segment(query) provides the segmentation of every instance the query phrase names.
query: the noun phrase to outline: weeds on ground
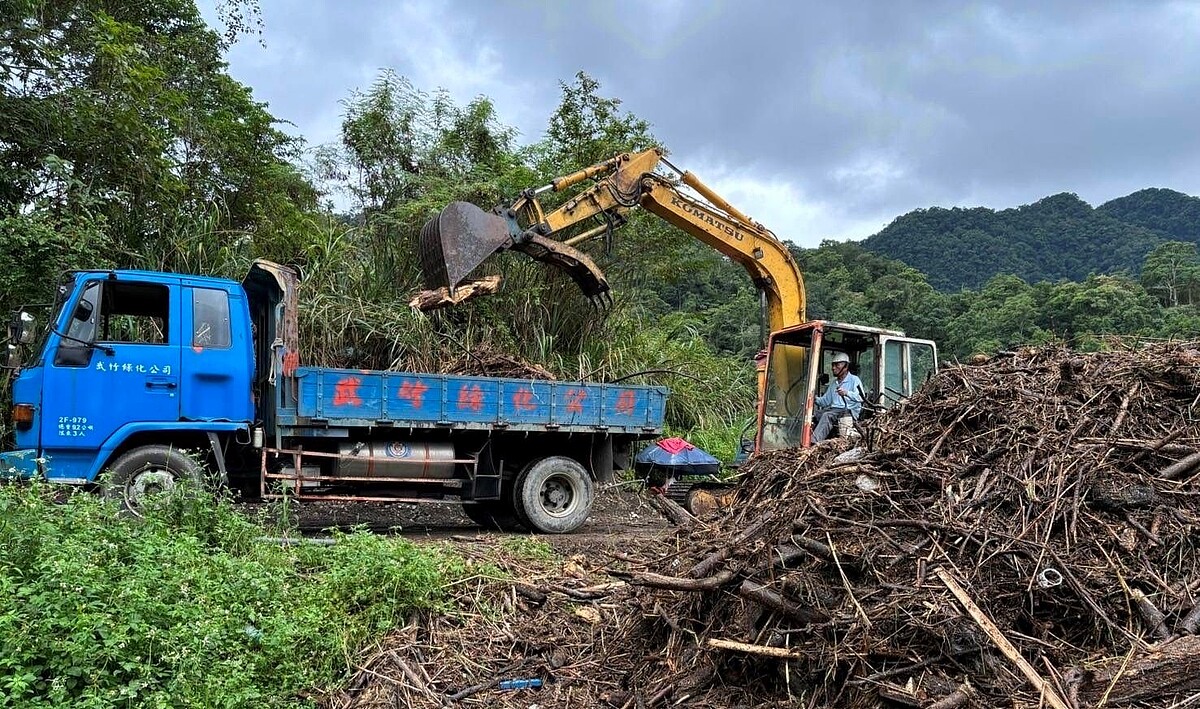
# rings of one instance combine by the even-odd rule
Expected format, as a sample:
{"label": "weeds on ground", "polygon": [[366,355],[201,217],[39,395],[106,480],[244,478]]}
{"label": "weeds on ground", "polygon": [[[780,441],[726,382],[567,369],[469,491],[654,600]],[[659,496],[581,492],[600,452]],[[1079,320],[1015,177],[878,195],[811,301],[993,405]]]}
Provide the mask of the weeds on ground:
{"label": "weeds on ground", "polygon": [[349,657],[418,610],[441,605],[446,584],[463,570],[462,562],[441,551],[421,548],[405,541],[359,533],[340,536],[333,546],[300,545],[282,547],[260,541],[262,531],[225,502],[203,493],[173,496],[148,511],[144,520],[125,518],[114,505],[86,493],[61,498],[61,489],[35,483],[0,485],[0,707],[273,707],[310,705],[312,688],[334,686],[345,677]]}
{"label": "weeds on ground", "polygon": [[504,538],[500,544],[501,549],[513,557],[530,561],[548,561],[555,558],[556,554],[552,546],[548,543],[531,536],[510,536]]}

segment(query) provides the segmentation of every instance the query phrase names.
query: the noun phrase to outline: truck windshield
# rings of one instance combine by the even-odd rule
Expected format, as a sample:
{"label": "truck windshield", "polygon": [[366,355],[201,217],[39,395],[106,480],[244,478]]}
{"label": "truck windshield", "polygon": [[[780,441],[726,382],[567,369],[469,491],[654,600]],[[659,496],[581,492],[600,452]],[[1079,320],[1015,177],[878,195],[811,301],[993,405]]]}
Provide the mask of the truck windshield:
{"label": "truck windshield", "polygon": [[762,451],[801,446],[805,419],[805,407],[810,395],[810,386],[808,373],[810,356],[809,333],[804,333],[803,341],[798,341],[794,338],[789,342],[774,342],[769,356],[765,397],[762,424]]}

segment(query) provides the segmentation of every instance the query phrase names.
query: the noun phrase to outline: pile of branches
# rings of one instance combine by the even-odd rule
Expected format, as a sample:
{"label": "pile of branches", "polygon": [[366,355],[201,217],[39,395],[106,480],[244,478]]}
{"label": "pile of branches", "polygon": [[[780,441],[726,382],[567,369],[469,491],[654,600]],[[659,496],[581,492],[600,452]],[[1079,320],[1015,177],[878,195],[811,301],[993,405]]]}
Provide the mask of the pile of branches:
{"label": "pile of branches", "polygon": [[[629,606],[629,586],[603,573],[606,559],[577,555],[563,559],[521,554],[521,544],[508,545],[503,538],[456,544],[456,552],[478,573],[451,587],[445,608],[422,613],[397,629],[356,663],[347,687],[319,699],[325,709],[371,709],[461,707],[524,709],[532,707],[600,707],[610,705],[614,696],[625,697],[609,665],[615,656],[623,667],[629,665],[640,648],[617,648],[611,637],[630,622],[625,611]],[[625,544],[624,558],[651,558],[658,538],[647,538],[643,544]],[[612,657],[599,651],[611,647]]]}
{"label": "pile of branches", "polygon": [[1200,688],[1200,484],[1200,343],[1155,345],[1086,355],[1056,348],[1036,349],[942,372],[911,400],[865,425],[864,445],[853,450],[835,442],[803,451],[780,451],[753,459],[733,514],[680,531],[678,552],[624,576],[639,589],[636,611],[613,647],[640,647],[639,659],[622,668],[628,707],[676,704],[766,706],[778,701],[806,707],[1182,707]]}
{"label": "pile of branches", "polygon": [[447,363],[442,373],[448,374],[472,376],[490,376],[542,380],[556,380],[554,374],[545,368],[537,364],[521,360],[489,347],[481,347],[473,350],[463,352],[461,356]]}

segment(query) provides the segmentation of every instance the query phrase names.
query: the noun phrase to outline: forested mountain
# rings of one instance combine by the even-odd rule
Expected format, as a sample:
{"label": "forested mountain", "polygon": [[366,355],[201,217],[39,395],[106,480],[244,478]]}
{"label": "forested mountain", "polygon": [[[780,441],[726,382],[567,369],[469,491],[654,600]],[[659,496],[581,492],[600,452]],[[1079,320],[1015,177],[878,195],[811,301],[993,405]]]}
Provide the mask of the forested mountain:
{"label": "forested mountain", "polygon": [[996,274],[1015,274],[1027,282],[1068,280],[1080,281],[1092,274],[1127,272],[1136,275],[1148,253],[1166,240],[1200,240],[1200,200],[1167,190],[1145,190],[1094,208],[1069,192],[1051,196],[1029,205],[999,211],[987,208],[933,208],[916,210],[902,216],[862,243],[868,250],[901,261],[929,275],[930,283],[946,293],[965,288],[978,289]]}
{"label": "forested mountain", "polygon": [[1167,189],[1153,188],[1138,191],[1126,196],[1112,200],[1098,207],[1096,211],[1107,215],[1128,224],[1154,230],[1174,240],[1200,243],[1200,198]]}

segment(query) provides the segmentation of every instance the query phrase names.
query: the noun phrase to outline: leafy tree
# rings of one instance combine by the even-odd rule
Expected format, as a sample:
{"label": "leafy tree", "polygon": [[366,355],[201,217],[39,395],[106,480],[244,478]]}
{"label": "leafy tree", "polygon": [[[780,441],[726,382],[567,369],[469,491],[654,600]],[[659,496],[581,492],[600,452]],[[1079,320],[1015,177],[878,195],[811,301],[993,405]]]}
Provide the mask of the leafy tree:
{"label": "leafy tree", "polygon": [[139,3],[80,0],[65,2],[7,0],[0,15],[0,110],[7,119],[0,126],[0,216],[37,215],[36,220],[89,225],[87,231],[108,236],[92,250],[97,260],[112,254],[120,265],[145,265],[162,257],[169,266],[175,237],[206,223],[219,232],[234,230],[253,235],[252,244],[273,251],[294,242],[294,227],[303,224],[305,212],[315,207],[316,194],[291,163],[299,144],[274,128],[275,119],[253,98],[249,89],[228,77],[221,56],[226,42],[205,26],[192,0]]}
{"label": "leafy tree", "polygon": [[501,178],[517,164],[514,145],[515,130],[499,123],[491,100],[480,96],[462,108],[442,89],[431,95],[415,88],[407,78],[385,70],[367,91],[353,93],[347,102],[340,147],[326,147],[320,155],[323,175],[334,180],[334,187],[351,195],[355,208],[368,218],[419,202],[427,209],[433,200],[448,196],[491,204],[505,187]]}
{"label": "leafy tree", "polygon": [[1148,254],[1142,269],[1141,282],[1147,291],[1157,294],[1163,305],[1170,307],[1187,304],[1194,304],[1200,296],[1200,258],[1196,243],[1173,241],[1161,244]]}
{"label": "leafy tree", "polygon": [[1064,282],[1054,286],[1044,307],[1050,326],[1063,337],[1087,341],[1098,335],[1119,334],[1153,334],[1161,320],[1161,307],[1138,283],[1126,277],[1093,275],[1082,283]]}
{"label": "leafy tree", "polygon": [[600,95],[600,82],[581,71],[575,75],[574,83],[560,83],[562,96],[559,105],[551,115],[545,138],[535,153],[542,174],[566,174],[603,161],[623,152],[643,150],[655,144],[649,125],[646,121],[622,109],[620,99]]}
{"label": "leafy tree", "polygon": [[1200,307],[1193,305],[1183,305],[1175,307],[1165,308],[1163,311],[1161,324],[1158,331],[1159,336],[1172,339],[1195,339],[1200,331]]}
{"label": "leafy tree", "polygon": [[991,278],[977,296],[966,298],[966,309],[947,323],[947,353],[962,355],[991,352],[1049,339],[1051,335],[1037,325],[1039,308],[1033,288],[1015,275],[1001,275]]}
{"label": "leafy tree", "polygon": [[0,312],[10,312],[19,306],[52,302],[56,280],[48,275],[75,269],[98,268],[113,265],[104,255],[108,237],[95,222],[85,219],[72,220],[55,217],[44,212],[36,212],[31,214],[0,217]]}

